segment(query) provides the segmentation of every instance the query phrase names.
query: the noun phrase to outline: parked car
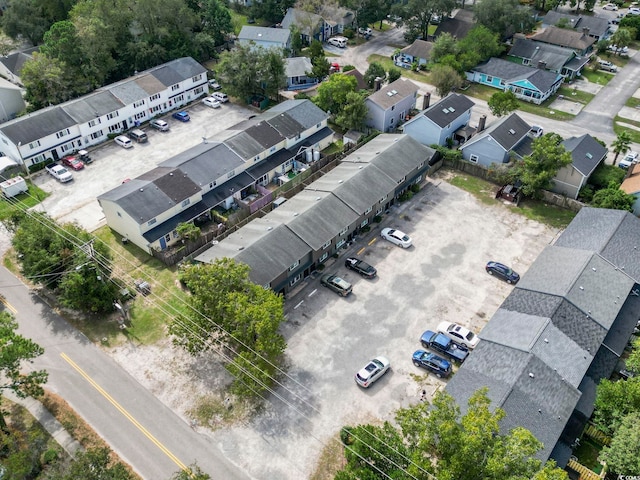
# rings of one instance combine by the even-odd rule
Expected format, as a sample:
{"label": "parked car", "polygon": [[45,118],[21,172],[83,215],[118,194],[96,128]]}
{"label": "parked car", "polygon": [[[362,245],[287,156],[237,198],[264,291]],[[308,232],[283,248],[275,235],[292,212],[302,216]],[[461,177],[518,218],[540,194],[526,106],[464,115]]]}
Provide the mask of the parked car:
{"label": "parked car", "polygon": [[472,349],[476,347],[480,338],[468,329],[456,323],[444,321],[446,322],[440,322],[437,327],[437,331],[446,335],[450,338],[457,344],[462,346],[468,349]]}
{"label": "parked car", "polygon": [[157,130],[165,132],[169,130],[169,124],[165,121],[161,119],[152,119],[150,123],[151,127]]}
{"label": "parked car", "polygon": [[457,363],[462,363],[467,358],[469,351],[465,348],[461,347],[453,342],[449,337],[443,334],[429,330],[427,330],[422,335],[420,339],[421,344],[426,348],[443,355],[447,358]]}
{"label": "parked car", "polygon": [[146,134],[143,130],[139,129],[132,129],[132,130],[128,132],[128,136],[134,141],[138,143],[145,143],[149,140]]}
{"label": "parked car", "polygon": [[327,42],[331,45],[341,48],[346,48],[347,44],[347,38],[345,37],[337,36],[329,39]]}
{"label": "parked car", "polygon": [[628,54],[629,49],[628,46],[620,47],[614,44],[613,44],[606,47],[610,50],[618,54]]}
{"label": "parked car", "polygon": [[132,142],[128,137],[123,135],[120,135],[114,138],[115,143],[126,149],[132,148],[133,147],[133,143]]}
{"label": "parked car", "polygon": [[433,353],[428,352],[424,350],[418,350],[413,353],[412,360],[414,365],[425,369],[435,374],[439,378],[446,378],[452,373],[452,364],[443,358]]}
{"label": "parked car", "polygon": [[382,238],[403,248],[408,248],[412,245],[412,241],[410,237],[401,231],[396,229],[388,228],[384,228],[381,232]]}
{"label": "parked car", "polygon": [[220,84],[218,83],[216,79],[210,79],[208,83],[210,88],[215,91],[221,90],[222,88]]}
{"label": "parked car", "polygon": [[625,156],[618,164],[619,167],[623,169],[628,169],[632,164],[637,163],[638,159],[638,152],[634,151],[629,151]]}
{"label": "parked car", "polygon": [[640,8],[636,7],[630,7],[628,11],[628,14],[631,15],[640,15]]}
{"label": "parked car", "polygon": [[617,66],[612,63],[608,61],[602,60],[598,60],[598,68],[601,70],[611,72],[616,72],[617,70]]}
{"label": "parked car", "polygon": [[510,284],[516,284],[520,278],[519,274],[514,271],[509,267],[503,264],[493,261],[489,261],[485,267],[488,274],[495,276],[505,281]]}
{"label": "parked car", "polygon": [[612,3],[608,3],[603,6],[602,9],[605,10],[617,11],[618,10],[618,6],[616,4]]}
{"label": "parked car", "polygon": [[390,368],[390,362],[385,356],[378,356],[366,364],[361,370],[356,373],[355,378],[356,383],[362,387],[367,388],[384,375]]}
{"label": "parked car", "polygon": [[370,27],[359,27],[358,30],[359,34],[363,36],[368,39],[369,38],[373,35],[373,31],[372,30]]}
{"label": "parked car", "polygon": [[78,159],[84,163],[85,165],[88,164],[92,163],[92,159],[89,154],[90,153],[86,150],[81,150],[77,151]]}
{"label": "parked car", "polygon": [[533,138],[538,138],[542,136],[544,132],[542,127],[541,126],[533,125],[530,130],[529,129],[528,135]]}
{"label": "parked car", "polygon": [[78,171],[83,169],[85,165],[84,164],[79,158],[74,155],[67,155],[61,159],[61,163],[66,166],[74,170]]}
{"label": "parked car", "polygon": [[217,100],[221,103],[227,103],[229,100],[228,95],[222,92],[215,92],[210,96],[213,98]]}
{"label": "parked car", "polygon": [[364,277],[369,278],[375,277],[377,272],[375,268],[369,264],[359,259],[352,257],[350,257],[345,260],[345,266],[349,269],[353,270],[358,273]]}
{"label": "parked car", "polygon": [[62,183],[66,183],[73,180],[73,176],[72,173],[62,166],[56,163],[51,163],[45,167],[49,174]]}
{"label": "parked car", "polygon": [[341,278],[335,275],[327,274],[321,277],[321,285],[324,286],[345,297],[352,293],[352,285],[348,282]]}
{"label": "parked car", "polygon": [[221,107],[221,102],[212,96],[211,97],[207,97],[202,101],[205,105],[216,109]]}
{"label": "parked car", "polygon": [[182,122],[188,122],[190,119],[188,112],[184,111],[180,111],[172,113],[172,117]]}

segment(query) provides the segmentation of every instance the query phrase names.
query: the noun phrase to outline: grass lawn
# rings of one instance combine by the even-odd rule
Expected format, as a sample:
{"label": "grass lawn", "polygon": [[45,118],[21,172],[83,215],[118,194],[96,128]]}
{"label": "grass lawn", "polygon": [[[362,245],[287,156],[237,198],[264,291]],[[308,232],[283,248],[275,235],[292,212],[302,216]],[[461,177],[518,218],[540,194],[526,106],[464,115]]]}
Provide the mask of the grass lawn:
{"label": "grass lawn", "polygon": [[[563,228],[567,226],[575,216],[576,212],[564,209],[535,200],[527,199],[520,203],[518,207],[510,207],[516,212],[528,218],[556,228]],[[470,193],[485,205],[497,205],[500,203],[495,198],[495,193],[498,187],[487,181],[455,170],[453,179],[448,180],[451,184]]]}
{"label": "grass lawn", "polygon": [[636,108],[640,107],[640,98],[630,97],[626,103],[625,105],[632,108]]}
{"label": "grass lawn", "polygon": [[[628,132],[630,136],[633,143],[640,143],[640,122],[628,119],[618,116],[614,117],[614,123],[613,127],[614,131],[617,135],[624,131]],[[638,127],[637,129],[631,128],[625,126],[619,125],[618,121]]]}
{"label": "grass lawn", "polygon": [[382,65],[387,72],[392,67],[396,68],[400,68],[403,77],[420,82],[425,83],[430,83],[430,73],[425,71],[417,72],[395,66],[391,58],[377,54],[373,54],[368,57],[368,63],[376,62]]}
{"label": "grass lawn", "polygon": [[558,91],[559,94],[564,96],[569,99],[579,102],[585,105],[589,103],[596,95],[590,93],[581,91],[573,88],[574,87],[561,87]]}
{"label": "grass lawn", "polygon": [[581,75],[586,78],[590,82],[595,83],[601,85],[606,85],[613,78],[613,74],[607,73],[599,70],[594,72],[589,68],[584,68]]}
{"label": "grass lawn", "polygon": [[5,220],[10,217],[11,213],[17,209],[23,210],[24,209],[30,208],[38,204],[48,196],[48,194],[33,184],[28,180],[26,180],[29,189],[28,192],[20,194],[8,200],[3,197],[0,200],[0,221]]}

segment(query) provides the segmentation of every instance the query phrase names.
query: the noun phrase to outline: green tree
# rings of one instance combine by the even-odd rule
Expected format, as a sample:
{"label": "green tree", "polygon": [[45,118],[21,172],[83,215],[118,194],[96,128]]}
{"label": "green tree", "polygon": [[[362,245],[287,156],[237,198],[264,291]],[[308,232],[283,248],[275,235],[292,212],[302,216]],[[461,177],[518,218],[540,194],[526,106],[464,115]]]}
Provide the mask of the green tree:
{"label": "green tree", "polygon": [[436,65],[432,68],[431,75],[431,83],[436,87],[437,93],[439,96],[443,97],[455,89],[461,87],[464,81],[456,69],[448,65]]}
{"label": "green tree", "polygon": [[61,304],[66,307],[89,313],[106,313],[114,310],[113,302],[117,299],[119,289],[117,284],[109,280],[111,271],[106,271],[99,264],[92,263],[78,265],[75,269],[67,273],[62,277],[57,290]]}
{"label": "green tree", "polygon": [[640,39],[640,16],[634,15],[627,15],[620,20],[619,29],[625,29],[629,30],[632,34],[634,39]]}
{"label": "green tree", "polygon": [[631,413],[640,412],[640,377],[634,377],[622,382],[612,381],[604,378],[598,385],[596,395],[594,415],[594,424],[607,435],[613,436],[620,426],[624,418]]}
{"label": "green tree", "polygon": [[33,46],[41,44],[45,33],[53,23],[48,19],[39,0],[13,0],[1,17],[1,22],[2,30],[13,39],[19,39],[19,37],[23,37],[29,41]]}
{"label": "green tree", "polygon": [[434,42],[433,47],[431,53],[431,60],[437,63],[444,57],[449,56],[457,56],[459,51],[458,42],[450,33],[444,33],[438,37]]}
{"label": "green tree", "polygon": [[53,59],[43,54],[34,51],[31,59],[25,62],[21,71],[21,79],[25,87],[25,99],[29,105],[28,110],[33,111],[43,108],[51,104],[57,104],[73,98],[75,91],[75,83],[73,78],[69,74],[65,63],[57,59]]}
{"label": "green tree", "polygon": [[637,475],[640,470],[640,457],[637,452],[640,451],[640,423],[640,411],[625,416],[622,420],[619,427],[614,434],[610,446],[604,446],[598,459],[606,463],[610,471],[619,475]]}
{"label": "green tree", "polygon": [[371,62],[364,75],[364,79],[367,84],[369,88],[373,88],[376,78],[381,78],[383,81],[386,77],[386,72],[381,64],[377,62]]}
{"label": "green tree", "polygon": [[515,94],[510,90],[506,90],[494,93],[490,98],[488,102],[488,105],[492,114],[499,117],[509,114],[518,108],[519,104]]}
{"label": "green tree", "polygon": [[631,353],[626,361],[626,368],[631,371],[640,374],[640,338],[636,338],[633,344],[633,348]]}
{"label": "green tree", "polygon": [[176,338],[175,342],[193,354],[214,348],[222,343],[234,353],[230,363],[225,366],[235,377],[233,388],[236,393],[243,395],[259,395],[271,385],[286,345],[278,329],[284,318],[282,297],[250,281],[248,266],[224,258],[212,264],[191,266],[181,271],[180,278],[191,291],[189,319],[181,318],[170,323],[170,331]]}
{"label": "green tree", "polygon": [[181,470],[173,475],[170,480],[210,480],[211,476],[203,472],[198,465],[194,464],[189,466],[186,470]]}
{"label": "green tree", "polygon": [[485,61],[492,57],[497,57],[503,52],[503,47],[500,41],[499,35],[482,25],[478,25],[471,29],[465,37],[458,42],[458,48],[461,53],[465,53],[474,52],[473,57],[478,58],[474,62],[466,64],[463,62],[463,67],[466,71],[481,61]]}
{"label": "green tree", "polygon": [[302,50],[304,45],[303,46],[302,34],[299,28],[295,25],[290,25],[291,39],[291,55],[294,57],[298,56]]}
{"label": "green tree", "polygon": [[294,6],[296,0],[263,0],[259,2],[252,2],[250,9],[250,13],[253,18],[262,18],[273,23],[280,22],[286,13],[287,9]]}
{"label": "green tree", "polygon": [[50,474],[47,478],[50,480],[75,480],[79,479],[88,480],[134,480],[134,477],[123,464],[113,462],[110,457],[110,452],[108,448],[93,448],[88,450],[76,453],[74,460],[69,465],[61,464],[57,472]]}
{"label": "green tree", "polygon": [[233,28],[230,11],[220,0],[205,0],[202,2],[201,15],[202,29],[214,39],[215,45],[224,45],[229,34],[233,33]]}
{"label": "green tree", "polygon": [[420,36],[424,39],[428,39],[428,28],[431,23],[432,18],[435,16],[445,17],[449,15],[457,5],[455,0],[408,0],[407,5],[397,7],[397,14],[399,15],[411,36]]}
{"label": "green tree", "polygon": [[357,80],[354,76],[337,73],[330,76],[328,80],[321,83],[317,90],[317,95],[313,98],[313,102],[320,108],[326,112],[330,112],[335,115],[341,114],[347,102],[347,94],[356,92],[357,86]]}
{"label": "green tree", "polygon": [[345,103],[342,108],[342,111],[336,114],[335,122],[343,128],[347,130],[351,129],[358,130],[362,130],[368,111],[365,101],[365,97],[359,93],[350,91],[346,93]]}
{"label": "green tree", "polygon": [[617,136],[615,140],[611,144],[613,151],[615,154],[613,161],[613,165],[615,166],[618,158],[621,153],[624,154],[630,149],[631,143],[631,137],[629,132],[622,130]]}
{"label": "green tree", "polygon": [[530,8],[520,5],[519,0],[484,0],[474,5],[474,11],[478,24],[483,25],[492,31],[498,34],[503,39],[508,37],[517,32],[531,32],[535,24],[535,18]]}
{"label": "green tree", "polygon": [[634,39],[634,34],[630,29],[626,28],[619,28],[610,38],[610,43],[617,46],[616,52],[619,56],[622,52],[622,48],[629,46]]}
{"label": "green tree", "polygon": [[185,240],[195,240],[199,238],[201,234],[201,229],[191,222],[181,223],[176,226],[176,231],[179,237]]}
{"label": "green tree", "polygon": [[595,192],[591,204],[591,206],[598,208],[617,209],[632,212],[633,210],[633,205],[636,199],[636,197],[625,192],[619,188],[619,184],[613,182],[606,188]]}
{"label": "green tree", "polygon": [[[20,398],[37,397],[44,393],[42,386],[47,381],[48,375],[44,370],[34,371],[26,374],[21,367],[24,362],[30,362],[44,353],[44,349],[34,342],[16,333],[18,325],[9,312],[1,311],[0,317],[0,398],[4,390],[10,390]],[[7,430],[2,409],[0,409],[0,429]]]}
{"label": "green tree", "polygon": [[402,73],[400,69],[395,67],[391,67],[387,73],[387,75],[389,83],[392,83],[402,77]]}
{"label": "green tree", "polygon": [[570,164],[572,161],[570,153],[566,151],[562,143],[562,138],[558,135],[554,133],[549,133],[533,141],[532,146],[532,153],[516,164],[515,171],[517,177],[522,181],[523,185],[522,190],[525,195],[536,198],[540,195],[541,190],[550,188],[552,184],[552,180],[560,168]]}

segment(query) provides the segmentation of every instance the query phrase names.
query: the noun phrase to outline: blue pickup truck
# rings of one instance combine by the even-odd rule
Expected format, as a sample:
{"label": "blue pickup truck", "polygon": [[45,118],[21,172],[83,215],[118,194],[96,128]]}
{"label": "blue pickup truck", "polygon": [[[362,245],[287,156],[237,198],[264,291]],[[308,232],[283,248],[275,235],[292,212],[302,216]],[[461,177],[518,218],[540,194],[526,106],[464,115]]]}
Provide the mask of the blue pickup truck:
{"label": "blue pickup truck", "polygon": [[457,363],[462,363],[467,358],[469,351],[462,347],[457,345],[446,335],[429,330],[427,330],[421,336],[420,341],[423,346],[437,353],[439,353]]}

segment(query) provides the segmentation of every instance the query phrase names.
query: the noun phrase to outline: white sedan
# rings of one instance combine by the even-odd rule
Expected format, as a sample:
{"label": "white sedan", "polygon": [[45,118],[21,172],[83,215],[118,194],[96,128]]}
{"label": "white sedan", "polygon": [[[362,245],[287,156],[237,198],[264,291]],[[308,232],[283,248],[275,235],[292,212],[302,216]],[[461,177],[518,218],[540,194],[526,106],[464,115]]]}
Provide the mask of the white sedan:
{"label": "white sedan", "polygon": [[452,339],[454,343],[458,344],[470,349],[475,348],[479,341],[479,337],[466,328],[458,324],[450,322],[440,322],[437,327],[437,331],[446,335]]}
{"label": "white sedan", "polygon": [[617,5],[612,3],[608,3],[601,8],[604,10],[609,10],[616,11],[618,10],[618,6]]}
{"label": "white sedan", "polygon": [[368,388],[372,384],[384,375],[390,368],[390,362],[385,356],[379,356],[368,362],[355,376],[355,380],[357,384],[364,388]]}
{"label": "white sedan", "polygon": [[202,102],[206,105],[212,108],[218,108],[222,107],[220,101],[212,96],[210,97],[206,97]]}
{"label": "white sedan", "polygon": [[382,238],[389,241],[394,244],[402,247],[403,248],[408,248],[412,245],[412,241],[410,237],[401,231],[396,229],[388,228],[384,228],[381,233]]}

